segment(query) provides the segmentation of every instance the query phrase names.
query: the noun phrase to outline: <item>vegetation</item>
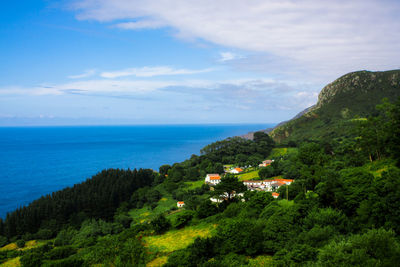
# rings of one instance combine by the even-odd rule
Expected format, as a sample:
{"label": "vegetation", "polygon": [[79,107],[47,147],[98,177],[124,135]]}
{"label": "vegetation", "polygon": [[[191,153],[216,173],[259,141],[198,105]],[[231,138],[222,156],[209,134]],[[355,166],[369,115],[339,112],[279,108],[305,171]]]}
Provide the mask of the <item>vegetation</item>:
{"label": "vegetation", "polygon": [[352,133],[352,123],[355,119],[364,118],[371,115],[376,114],[375,106],[384,98],[397,99],[400,95],[400,70],[391,70],[393,71],[378,72],[360,71],[347,74],[339,78],[325,87],[320,93],[318,103],[290,121],[281,125],[272,131],[271,134],[275,141],[286,143],[300,143],[306,140],[313,141],[323,140],[328,143],[333,139],[340,136],[354,136]]}
{"label": "vegetation", "polygon": [[[42,198],[8,215],[5,221],[0,223],[0,263],[28,266],[156,266],[168,266],[397,266],[400,261],[400,154],[400,99],[392,103],[385,99],[370,115],[366,114],[362,120],[349,118],[346,133],[341,136],[338,131],[327,139],[296,140],[296,147],[276,147],[269,135],[256,132],[254,140],[232,138],[205,146],[200,156],[195,155],[181,163],[161,166],[159,173],[148,170],[106,170],[83,183]],[[241,181],[249,179],[269,179],[276,177],[294,179],[294,183],[278,188],[279,198],[274,200],[270,192],[248,191]],[[219,184],[211,187],[203,183],[205,173],[223,173],[224,165],[253,166],[240,175],[225,175]],[[258,163],[273,156],[275,160],[270,166],[258,168]],[[185,201],[184,208],[176,208],[176,201]],[[219,203],[211,203],[210,197],[219,199]]]}

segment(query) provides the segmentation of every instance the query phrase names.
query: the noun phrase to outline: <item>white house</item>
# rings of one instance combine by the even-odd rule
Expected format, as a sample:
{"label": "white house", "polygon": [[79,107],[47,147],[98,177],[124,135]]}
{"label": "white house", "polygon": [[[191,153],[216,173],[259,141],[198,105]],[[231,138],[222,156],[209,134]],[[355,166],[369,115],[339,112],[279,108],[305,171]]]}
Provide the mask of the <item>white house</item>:
{"label": "white house", "polygon": [[210,198],[210,201],[216,203],[221,203],[223,200],[222,199],[214,198]]}
{"label": "white house", "polygon": [[[223,194],[219,196],[219,198],[212,197],[211,196],[210,201],[216,203],[220,203],[224,200],[227,200],[229,196],[229,194],[226,192],[224,193]],[[236,194],[237,193],[232,193],[230,196],[230,198],[232,198],[238,196],[242,198],[242,202],[243,201],[244,193],[240,193]]]}
{"label": "white house", "polygon": [[184,206],[186,204],[182,201],[178,201],[177,203],[177,207],[180,208]]}
{"label": "white house", "polygon": [[263,161],[260,165],[259,163],[259,167],[266,167],[270,165],[274,160],[267,160]]}
{"label": "white house", "polygon": [[219,182],[220,184],[221,178],[219,174],[207,174],[205,179],[205,183],[208,183],[213,185],[217,185]]}
{"label": "white house", "polygon": [[293,181],[293,179],[286,179],[276,178],[278,179],[262,180],[251,180],[243,181],[243,184],[246,185],[248,189],[252,191],[256,190],[273,191],[277,189],[281,186],[287,184],[285,185],[290,185]]}
{"label": "white house", "polygon": [[274,198],[278,198],[280,194],[275,192],[273,192],[272,195]]}
{"label": "white house", "polygon": [[244,171],[240,168],[235,168],[231,170],[228,172],[232,174],[237,174],[242,172]]}

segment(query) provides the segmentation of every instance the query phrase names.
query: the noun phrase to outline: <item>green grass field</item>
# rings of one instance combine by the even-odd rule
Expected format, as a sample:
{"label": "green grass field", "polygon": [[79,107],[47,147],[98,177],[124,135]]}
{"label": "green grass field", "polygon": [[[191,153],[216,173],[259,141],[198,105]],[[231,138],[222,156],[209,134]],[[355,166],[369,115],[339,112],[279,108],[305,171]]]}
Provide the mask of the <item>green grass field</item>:
{"label": "green grass field", "polygon": [[2,267],[16,267],[21,266],[20,259],[20,257],[16,257],[16,258],[11,259],[1,264],[0,265]]}
{"label": "green grass field", "polygon": [[138,209],[132,209],[129,213],[129,214],[133,219],[134,221],[142,223],[146,221],[150,221],[151,220],[158,215],[162,213],[164,213],[171,209],[172,207],[176,207],[176,202],[172,197],[171,195],[165,195],[158,201],[157,206],[154,210],[152,210],[147,206],[142,207],[144,208]]}
{"label": "green grass field", "polygon": [[205,183],[203,179],[202,180],[196,181],[185,182],[185,185],[187,185],[187,189],[192,190],[198,188],[199,188]]}
{"label": "green grass field", "polygon": [[297,153],[298,148],[294,148],[290,147],[291,148],[274,148],[271,153],[269,157],[270,158],[275,158],[283,156],[289,154]]}
{"label": "green grass field", "polygon": [[206,237],[211,236],[217,226],[213,224],[200,224],[198,225],[185,227],[185,228],[177,230],[171,230],[162,235],[147,236],[143,238],[145,245],[151,249],[160,253],[169,253],[186,247],[192,243],[197,237]]}
{"label": "green grass field", "polygon": [[238,175],[239,181],[243,181],[248,180],[259,178],[258,172],[260,171],[258,170],[253,170],[255,171],[251,171],[243,174]]}
{"label": "green grass field", "polygon": [[267,266],[273,266],[273,263],[272,256],[265,255],[261,255],[254,258],[249,259],[249,263],[248,266],[250,267]]}

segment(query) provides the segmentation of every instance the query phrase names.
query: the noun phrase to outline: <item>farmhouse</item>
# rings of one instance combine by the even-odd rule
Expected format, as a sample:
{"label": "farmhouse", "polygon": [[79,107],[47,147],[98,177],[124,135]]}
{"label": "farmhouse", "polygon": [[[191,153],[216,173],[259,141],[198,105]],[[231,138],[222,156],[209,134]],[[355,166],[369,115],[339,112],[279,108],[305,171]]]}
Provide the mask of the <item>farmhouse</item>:
{"label": "farmhouse", "polygon": [[266,167],[270,165],[274,160],[267,160],[263,161],[260,165],[259,163],[259,167]]}
{"label": "farmhouse", "polygon": [[177,203],[177,207],[180,208],[184,206],[186,204],[182,201],[178,201]]}
{"label": "farmhouse", "polygon": [[220,184],[221,178],[219,174],[207,174],[205,179],[205,183],[211,184],[213,185],[217,185],[219,182]]}
{"label": "farmhouse", "polygon": [[290,185],[293,181],[293,179],[286,179],[276,178],[278,179],[260,180],[251,180],[243,181],[243,184],[247,186],[248,190],[255,191],[253,190],[273,191],[277,190],[280,186],[285,185]]}
{"label": "farmhouse", "polygon": [[232,174],[237,174],[242,172],[244,171],[240,168],[235,168],[231,170],[228,172]]}
{"label": "farmhouse", "polygon": [[211,196],[210,201],[216,203],[220,203],[224,201],[224,200],[228,200],[229,198],[231,199],[237,196],[242,198],[242,201],[244,201],[243,196],[244,198],[244,193],[240,193],[236,194],[235,192],[231,193],[230,198],[228,194],[228,193],[225,192],[225,193],[221,195],[218,197],[212,197]]}
{"label": "farmhouse", "polygon": [[273,192],[272,195],[274,198],[278,198],[280,194],[275,192]]}

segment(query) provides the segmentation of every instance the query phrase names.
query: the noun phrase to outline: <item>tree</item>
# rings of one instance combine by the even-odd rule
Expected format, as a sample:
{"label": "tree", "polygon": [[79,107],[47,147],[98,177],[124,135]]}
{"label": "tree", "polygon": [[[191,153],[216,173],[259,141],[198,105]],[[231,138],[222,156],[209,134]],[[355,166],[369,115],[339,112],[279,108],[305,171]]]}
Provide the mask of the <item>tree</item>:
{"label": "tree", "polygon": [[174,226],[177,228],[181,228],[188,224],[193,217],[194,216],[194,212],[192,211],[181,211],[177,216],[175,220]]}
{"label": "tree", "polygon": [[169,169],[171,169],[171,166],[167,164],[160,166],[159,171],[159,172],[161,175],[165,175],[167,174]]}
{"label": "tree", "polygon": [[319,254],[318,259],[317,266],[397,266],[400,261],[400,247],[395,237],[394,232],[381,229],[373,229],[362,235],[355,235],[340,241],[333,241],[322,249]]}
{"label": "tree", "polygon": [[235,176],[228,174],[221,178],[221,182],[215,186],[215,190],[211,193],[217,198],[220,199],[224,199],[228,202],[229,202],[236,196],[240,193],[246,192],[247,188],[242,182],[238,180]]}
{"label": "tree", "polygon": [[211,201],[207,199],[200,204],[197,210],[197,217],[200,218],[205,218],[213,215],[217,213],[218,213],[218,209],[216,205],[214,205]]}
{"label": "tree", "polygon": [[162,214],[160,214],[154,219],[150,222],[150,224],[155,232],[155,233],[160,234],[164,233],[166,231],[170,228],[171,224],[169,220]]}
{"label": "tree", "polygon": [[6,237],[4,236],[0,236],[0,248],[6,245],[8,241]]}

